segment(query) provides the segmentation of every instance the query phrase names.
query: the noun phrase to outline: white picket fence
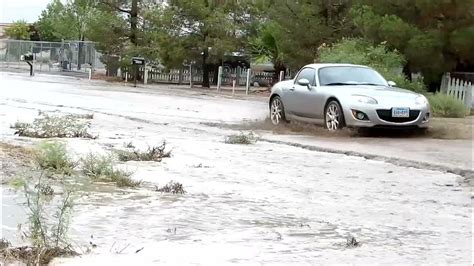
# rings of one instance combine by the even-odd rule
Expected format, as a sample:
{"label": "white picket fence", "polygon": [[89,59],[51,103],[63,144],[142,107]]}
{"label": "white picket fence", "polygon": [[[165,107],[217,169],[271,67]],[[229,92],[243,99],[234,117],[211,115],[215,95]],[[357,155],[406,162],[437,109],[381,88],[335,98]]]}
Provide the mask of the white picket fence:
{"label": "white picket fence", "polygon": [[441,89],[442,92],[455,98],[465,103],[466,107],[470,108],[474,107],[474,102],[473,95],[474,86],[471,82],[462,80],[457,78],[451,77],[448,72],[443,78]]}

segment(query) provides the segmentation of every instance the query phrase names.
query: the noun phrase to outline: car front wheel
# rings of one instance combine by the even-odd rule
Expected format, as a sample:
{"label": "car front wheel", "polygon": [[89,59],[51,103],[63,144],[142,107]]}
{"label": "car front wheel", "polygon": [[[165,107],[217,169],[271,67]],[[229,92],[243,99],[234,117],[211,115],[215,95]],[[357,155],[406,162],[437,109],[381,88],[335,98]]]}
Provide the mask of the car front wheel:
{"label": "car front wheel", "polygon": [[279,96],[275,96],[271,101],[270,106],[270,118],[273,124],[277,125],[281,124],[282,121],[286,122],[285,114],[284,109],[283,103],[280,97]]}
{"label": "car front wheel", "polygon": [[344,117],[342,109],[340,105],[337,101],[332,101],[327,104],[327,105],[325,109],[325,122],[326,128],[330,131],[334,131],[342,129],[344,126]]}

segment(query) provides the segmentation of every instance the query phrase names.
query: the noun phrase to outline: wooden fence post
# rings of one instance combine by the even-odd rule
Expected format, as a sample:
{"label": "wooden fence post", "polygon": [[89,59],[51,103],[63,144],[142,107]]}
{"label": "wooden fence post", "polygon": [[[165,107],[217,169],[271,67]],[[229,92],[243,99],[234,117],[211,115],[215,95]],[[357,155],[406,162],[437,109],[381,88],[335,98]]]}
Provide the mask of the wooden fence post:
{"label": "wooden fence post", "polygon": [[190,82],[190,88],[193,88],[193,81],[192,68],[192,64],[190,64],[189,67]]}
{"label": "wooden fence post", "polygon": [[232,82],[232,96],[235,96],[236,82],[238,81],[234,78]]}
{"label": "wooden fence post", "polygon": [[148,71],[149,73],[148,68],[148,67],[145,63],[144,70],[144,85],[147,85],[148,83]]}
{"label": "wooden fence post", "polygon": [[249,67],[247,70],[246,85],[246,95],[249,95],[250,87],[251,70]]}
{"label": "wooden fence post", "polygon": [[473,107],[473,103],[472,98],[473,94],[474,86],[470,81],[468,84],[464,102],[466,106],[466,107],[471,108]]}
{"label": "wooden fence post", "polygon": [[449,72],[448,72],[444,74],[441,81],[440,91],[444,93],[446,93],[448,91],[448,87],[451,79],[450,74]]}
{"label": "wooden fence post", "polygon": [[222,82],[222,78],[223,68],[222,66],[219,66],[218,71],[217,89],[217,92],[220,92]]}

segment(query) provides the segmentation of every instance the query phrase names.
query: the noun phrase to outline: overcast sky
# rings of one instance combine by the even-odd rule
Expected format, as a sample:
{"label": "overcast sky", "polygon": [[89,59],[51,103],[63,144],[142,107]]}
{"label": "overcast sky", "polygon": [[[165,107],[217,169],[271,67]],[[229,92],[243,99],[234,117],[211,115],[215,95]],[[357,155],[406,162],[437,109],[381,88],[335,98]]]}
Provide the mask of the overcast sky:
{"label": "overcast sky", "polygon": [[50,0],[0,0],[0,23],[9,23],[14,21],[23,19],[29,22],[35,22],[38,18],[42,10],[46,7]]}

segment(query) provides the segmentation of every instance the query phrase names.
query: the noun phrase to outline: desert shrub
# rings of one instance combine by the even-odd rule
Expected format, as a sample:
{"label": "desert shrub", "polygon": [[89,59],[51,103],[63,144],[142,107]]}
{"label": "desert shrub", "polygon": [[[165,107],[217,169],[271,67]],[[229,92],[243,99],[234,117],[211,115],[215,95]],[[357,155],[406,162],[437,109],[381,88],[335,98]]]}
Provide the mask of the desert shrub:
{"label": "desert shrub", "polygon": [[142,181],[135,181],[131,178],[133,174],[133,172],[117,169],[114,166],[114,160],[112,156],[108,155],[101,156],[92,154],[90,154],[81,160],[82,166],[82,170],[83,174],[95,181],[108,182],[115,183],[119,187],[136,187],[140,185]]}
{"label": "desert shrub", "polygon": [[252,132],[246,134],[242,132],[238,134],[236,134],[230,135],[225,138],[225,143],[230,144],[240,144],[247,145],[254,144],[258,141],[258,137]]}
{"label": "desert shrub", "polygon": [[435,94],[427,96],[430,103],[432,111],[434,116],[440,117],[457,118],[462,118],[469,114],[469,110],[465,106],[463,102],[456,99],[448,95],[440,93]]}
{"label": "desert shrub", "polygon": [[66,145],[60,142],[43,142],[38,145],[35,151],[35,160],[42,169],[56,173],[61,174],[71,175],[75,166],[75,164],[68,154],[67,152]]}
{"label": "desert shrub", "polygon": [[412,82],[406,79],[400,72],[400,70],[405,62],[404,56],[397,51],[390,51],[384,43],[375,46],[363,39],[357,38],[353,39],[344,39],[337,43],[331,46],[324,45],[318,48],[319,57],[319,61],[323,63],[347,63],[370,66],[376,70],[385,77],[386,80],[391,80],[397,83],[397,87],[407,89],[418,92],[425,92],[426,88],[421,79]]}
{"label": "desert shrub", "polygon": [[79,255],[71,247],[67,237],[73,205],[72,196],[72,192],[65,190],[61,195],[58,207],[54,213],[49,213],[51,209],[47,206],[50,202],[48,193],[44,193],[44,188],[49,186],[42,181],[43,174],[41,174],[34,184],[25,184],[24,188],[26,203],[28,222],[28,230],[22,234],[28,238],[33,246],[15,247],[12,248],[5,244],[0,252],[0,256],[7,260],[21,261],[28,265],[46,265],[55,257]]}
{"label": "desert shrub", "polygon": [[15,135],[36,138],[89,138],[94,139],[95,137],[89,133],[90,126],[90,122],[85,120],[89,119],[92,115],[75,115],[71,114],[63,115],[51,115],[40,112],[39,117],[34,119],[35,120],[31,123],[16,122],[11,128],[15,129]]}
{"label": "desert shrub", "polygon": [[177,182],[171,181],[169,183],[162,187],[155,187],[155,191],[159,192],[175,194],[185,194],[186,192],[184,189],[182,184]]}
{"label": "desert shrub", "polygon": [[135,148],[135,147],[132,143],[128,143],[127,147],[132,147],[132,150],[122,150],[116,151],[118,157],[120,161],[150,161],[161,162],[162,159],[171,157],[171,151],[166,151],[166,142],[163,142],[160,146],[156,146],[148,147],[146,151],[141,151]]}
{"label": "desert shrub", "polygon": [[100,179],[100,177],[109,174],[113,169],[113,157],[104,155],[103,156],[91,154],[81,159],[82,169],[83,174],[94,179]]}

